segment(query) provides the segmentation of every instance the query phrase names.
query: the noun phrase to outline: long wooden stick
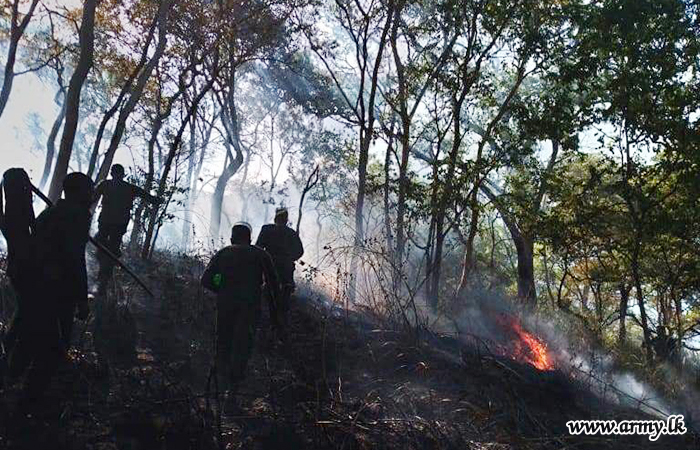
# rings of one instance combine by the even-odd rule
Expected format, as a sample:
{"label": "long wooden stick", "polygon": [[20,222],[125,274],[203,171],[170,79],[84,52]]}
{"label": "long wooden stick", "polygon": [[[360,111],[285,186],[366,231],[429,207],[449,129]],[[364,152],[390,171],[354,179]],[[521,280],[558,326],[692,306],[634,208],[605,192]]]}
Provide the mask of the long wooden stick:
{"label": "long wooden stick", "polygon": [[[115,255],[101,243],[91,236],[88,236],[90,242],[97,248],[103,252],[127,273],[153,298],[155,298],[154,294],[145,283],[142,279]],[[48,206],[53,206],[53,202],[35,186],[30,183],[32,191],[44,201]]]}

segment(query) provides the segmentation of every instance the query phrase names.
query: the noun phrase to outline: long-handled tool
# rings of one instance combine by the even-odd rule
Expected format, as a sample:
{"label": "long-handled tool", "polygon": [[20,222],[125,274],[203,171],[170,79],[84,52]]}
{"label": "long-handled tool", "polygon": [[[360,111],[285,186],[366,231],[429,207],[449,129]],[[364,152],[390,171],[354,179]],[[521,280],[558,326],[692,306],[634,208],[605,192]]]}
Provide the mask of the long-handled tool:
{"label": "long-handled tool", "polygon": [[[145,283],[145,282],[138,277],[133,271],[106,247],[91,236],[89,236],[89,241],[96,247],[103,252],[126,272],[153,298],[155,298],[154,294]],[[30,183],[32,191],[44,201],[48,206],[53,206],[53,202],[36,187]]]}

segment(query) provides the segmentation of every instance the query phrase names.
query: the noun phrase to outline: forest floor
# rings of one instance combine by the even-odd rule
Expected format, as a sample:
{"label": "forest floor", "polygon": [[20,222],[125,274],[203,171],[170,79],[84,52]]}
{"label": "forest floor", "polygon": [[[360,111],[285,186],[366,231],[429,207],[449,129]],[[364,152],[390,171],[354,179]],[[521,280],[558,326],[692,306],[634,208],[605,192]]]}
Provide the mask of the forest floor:
{"label": "forest floor", "polygon": [[214,298],[198,287],[202,262],[188,257],[159,255],[152,265],[131,261],[155,292],[155,298],[148,297],[123,274],[118,272],[107,300],[97,299],[99,322],[76,323],[75,350],[58,375],[49,394],[51,406],[36,417],[18,422],[13,415],[20,387],[8,387],[0,396],[0,448],[25,449],[166,450],[193,449],[559,449],[700,449],[700,437],[691,433],[681,436],[665,436],[654,442],[643,436],[569,436],[564,422],[571,419],[645,419],[650,417],[632,407],[624,408],[605,402],[557,371],[541,372],[530,366],[471,349],[448,337],[423,331],[419,334],[394,330],[367,312],[344,310],[306,289],[299,289],[291,316],[288,342],[284,345],[273,339],[264,313],[247,378],[239,390],[240,407],[232,414],[222,410],[210,372],[214,339]]}

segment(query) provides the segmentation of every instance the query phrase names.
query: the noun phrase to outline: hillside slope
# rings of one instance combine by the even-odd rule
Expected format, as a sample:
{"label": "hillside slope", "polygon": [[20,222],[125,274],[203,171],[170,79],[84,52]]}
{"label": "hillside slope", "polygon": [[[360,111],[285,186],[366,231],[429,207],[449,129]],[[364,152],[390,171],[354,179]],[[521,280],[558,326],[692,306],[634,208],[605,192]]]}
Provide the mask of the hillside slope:
{"label": "hillside slope", "polygon": [[171,257],[140,268],[156,292],[156,299],[148,298],[121,273],[117,274],[116,286],[100,313],[101,323],[78,324],[74,341],[78,349],[55,382],[50,393],[54,406],[31,420],[17,423],[10,417],[19,388],[8,388],[2,398],[1,448],[103,449],[307,449],[553,449],[564,448],[587,449],[697,449],[700,444],[699,436],[663,437],[654,443],[645,437],[569,436],[564,424],[569,419],[643,419],[648,417],[634,408],[622,408],[602,401],[558,371],[541,372],[533,367],[471,348],[451,338],[425,332],[404,334],[365,314],[339,309],[308,290],[300,290],[291,318],[290,337],[286,345],[273,340],[264,314],[248,378],[239,391],[240,409],[232,414],[223,412],[209,371],[213,345],[214,299],[202,291],[197,282],[202,263],[186,257]]}

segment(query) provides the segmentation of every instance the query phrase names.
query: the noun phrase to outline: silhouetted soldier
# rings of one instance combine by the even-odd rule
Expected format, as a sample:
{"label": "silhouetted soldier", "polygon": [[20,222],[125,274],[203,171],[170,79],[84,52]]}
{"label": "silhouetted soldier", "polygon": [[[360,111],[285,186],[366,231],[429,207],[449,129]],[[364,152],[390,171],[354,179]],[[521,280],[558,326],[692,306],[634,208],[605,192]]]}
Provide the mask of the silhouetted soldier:
{"label": "silhouetted soldier", "polygon": [[[123,180],[125,174],[123,166],[114,163],[110,171],[112,178],[102,182],[96,187],[94,200],[95,204],[102,196],[102,208],[98,221],[98,232],[95,239],[101,243],[117,257],[121,255],[122,236],[126,233],[131,216],[131,210],[136,197],[140,197],[154,204],[158,203],[159,199],[140,188]],[[106,282],[111,274],[113,267],[113,261],[99,252],[97,258],[100,266],[99,275],[99,289],[102,293],[106,287]]]}
{"label": "silhouetted soldier", "polygon": [[40,214],[36,221],[34,238],[37,258],[37,270],[33,273],[36,289],[31,310],[25,315],[19,337],[11,356],[10,371],[15,377],[31,365],[25,386],[25,390],[30,404],[39,399],[69,348],[76,308],[80,318],[87,318],[87,277],[85,251],[90,225],[90,207],[93,194],[93,184],[90,178],[80,172],[67,175],[63,183],[64,197]]}
{"label": "silhouetted soldier", "polygon": [[232,227],[231,245],[220,250],[211,260],[202,277],[201,282],[204,287],[217,293],[217,324],[216,361],[219,384],[220,388],[235,390],[237,386],[245,377],[245,372],[252,350],[259,317],[263,281],[270,288],[271,303],[278,299],[278,284],[274,267],[269,254],[260,248],[251,245],[251,226],[241,221]]}
{"label": "silhouetted soldier", "polygon": [[[278,308],[279,319],[286,325],[290,306],[291,296],[295,287],[294,278],[295,262],[303,256],[304,252],[302,243],[296,231],[287,226],[288,218],[288,212],[286,208],[282,207],[276,210],[274,224],[268,224],[263,226],[257,240],[256,245],[266,250],[272,258],[274,263],[280,284],[281,297]],[[271,315],[275,314],[272,310]]]}
{"label": "silhouetted soldier", "polygon": [[[31,310],[32,295],[36,282],[35,276],[36,270],[36,258],[32,235],[35,222],[35,218],[32,202],[31,184],[27,173],[21,168],[8,169],[4,174],[2,180],[5,201],[3,201],[3,192],[0,191],[0,227],[7,243],[7,275],[15,292],[16,302],[13,318],[2,342],[2,350],[0,354],[3,370],[6,363],[6,356],[11,353],[21,329],[23,317]],[[0,373],[0,386],[2,382],[2,373]]]}

